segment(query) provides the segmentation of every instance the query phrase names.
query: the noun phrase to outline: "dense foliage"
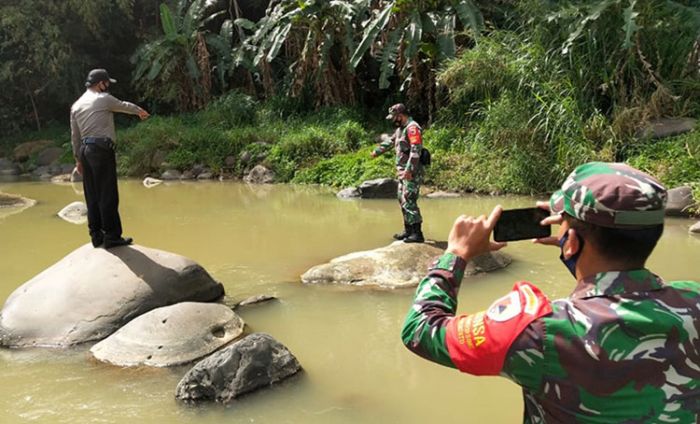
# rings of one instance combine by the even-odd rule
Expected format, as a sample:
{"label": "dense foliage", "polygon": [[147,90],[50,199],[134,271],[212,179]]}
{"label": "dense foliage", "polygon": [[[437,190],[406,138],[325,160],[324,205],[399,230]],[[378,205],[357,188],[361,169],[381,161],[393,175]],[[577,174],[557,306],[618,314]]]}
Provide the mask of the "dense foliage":
{"label": "dense foliage", "polygon": [[489,1],[471,0],[285,0],[263,1],[225,0],[170,0],[160,4],[138,0],[107,2],[11,0],[0,5],[0,81],[8,88],[0,94],[0,129],[4,134],[56,120],[64,121],[69,104],[80,92],[85,71],[103,65],[119,78],[116,95],[140,102],[158,116],[120,132],[122,173],[133,175],[157,172],[164,165],[185,169],[199,163],[226,174],[241,175],[257,159],[275,170],[282,181],[344,185],[392,173],[390,158],[370,162],[368,153],[376,132],[386,129],[379,122],[385,108],[395,101],[405,101],[426,129],[425,139],[435,158],[427,176],[428,183],[442,188],[471,191],[531,193],[552,190],[575,165],[588,160],[625,160],[655,173],[670,184],[693,183],[699,181],[698,132],[659,141],[640,135],[647,122],[659,117],[700,116],[700,0]]}

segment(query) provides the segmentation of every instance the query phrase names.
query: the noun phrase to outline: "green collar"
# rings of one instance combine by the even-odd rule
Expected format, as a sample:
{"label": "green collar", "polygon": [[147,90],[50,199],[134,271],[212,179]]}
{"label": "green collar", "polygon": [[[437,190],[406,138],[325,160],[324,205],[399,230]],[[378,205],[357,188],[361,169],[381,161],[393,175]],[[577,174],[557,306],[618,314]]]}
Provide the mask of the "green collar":
{"label": "green collar", "polygon": [[627,293],[634,293],[645,292],[662,289],[665,285],[662,279],[646,269],[635,269],[637,270],[603,272],[583,279],[579,281],[570,298],[585,298],[589,297],[617,295]]}

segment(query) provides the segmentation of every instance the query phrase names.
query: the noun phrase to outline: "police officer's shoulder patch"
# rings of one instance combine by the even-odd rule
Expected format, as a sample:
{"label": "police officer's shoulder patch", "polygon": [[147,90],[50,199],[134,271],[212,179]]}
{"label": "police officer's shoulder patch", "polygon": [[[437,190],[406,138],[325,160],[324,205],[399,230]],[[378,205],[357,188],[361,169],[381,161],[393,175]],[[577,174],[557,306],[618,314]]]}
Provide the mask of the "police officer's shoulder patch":
{"label": "police officer's shoulder patch", "polygon": [[511,292],[492,303],[488,310],[469,315],[464,315],[453,318],[447,325],[446,340],[448,351],[453,362],[457,368],[464,372],[477,375],[498,375],[502,369],[506,354],[511,345],[522,331],[534,320],[552,312],[550,303],[546,296],[535,286],[527,282],[520,282],[515,284]]}

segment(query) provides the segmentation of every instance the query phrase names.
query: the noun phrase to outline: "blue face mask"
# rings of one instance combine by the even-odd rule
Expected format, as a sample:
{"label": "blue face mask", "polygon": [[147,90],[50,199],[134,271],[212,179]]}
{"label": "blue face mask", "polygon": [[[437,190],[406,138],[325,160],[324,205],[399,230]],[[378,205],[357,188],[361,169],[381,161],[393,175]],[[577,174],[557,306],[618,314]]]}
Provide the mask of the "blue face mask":
{"label": "blue face mask", "polygon": [[564,259],[563,247],[568,239],[568,230],[565,235],[560,239],[559,244],[561,250],[560,259],[572,275],[576,278],[576,264],[583,248],[584,241],[580,236],[576,235],[580,245],[578,251],[568,259]]}

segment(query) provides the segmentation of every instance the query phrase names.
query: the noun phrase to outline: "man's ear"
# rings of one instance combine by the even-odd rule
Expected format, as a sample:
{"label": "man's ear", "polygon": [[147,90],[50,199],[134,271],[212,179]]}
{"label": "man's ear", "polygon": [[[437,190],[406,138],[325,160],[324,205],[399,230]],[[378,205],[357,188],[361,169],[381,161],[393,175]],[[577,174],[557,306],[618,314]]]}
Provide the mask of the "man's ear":
{"label": "man's ear", "polygon": [[581,244],[578,237],[575,229],[570,228],[567,232],[568,234],[568,238],[567,242],[563,245],[563,255],[565,259],[568,259],[575,255],[579,252],[581,248]]}

